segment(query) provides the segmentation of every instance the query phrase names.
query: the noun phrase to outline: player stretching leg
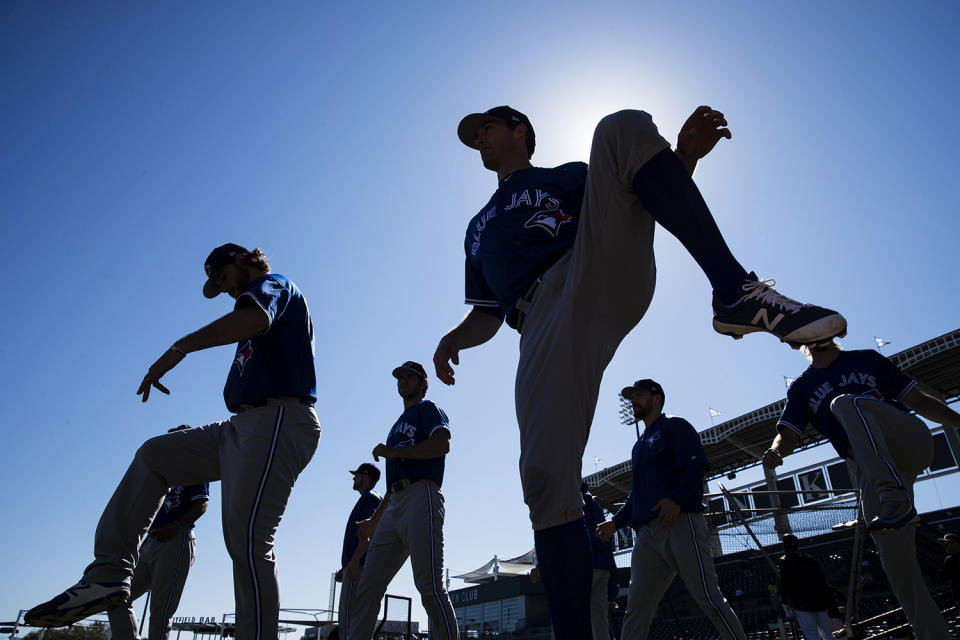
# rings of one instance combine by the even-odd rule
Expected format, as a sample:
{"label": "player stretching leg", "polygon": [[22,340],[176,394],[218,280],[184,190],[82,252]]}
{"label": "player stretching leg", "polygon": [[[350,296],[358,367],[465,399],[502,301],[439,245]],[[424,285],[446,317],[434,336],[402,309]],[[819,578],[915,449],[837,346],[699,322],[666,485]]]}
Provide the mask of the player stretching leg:
{"label": "player stretching leg", "polygon": [[233,563],[236,604],[236,639],[275,640],[278,635],[279,596],[273,540],[296,478],[310,460],[319,442],[320,428],[314,406],[316,395],[312,324],[305,299],[295,285],[282,275],[272,273],[263,252],[229,244],[214,249],[203,265],[208,278],[202,290],[207,299],[226,292],[237,301],[232,312],[175,342],[148,370],[137,392],[146,403],[152,388],[170,393],[159,380],[191,352],[232,343],[238,343],[224,390],[225,405],[234,415],[227,420],[150,438],[139,449],[101,517],[94,540],[95,560],[87,567],[80,582],[53,599],[30,610],[25,617],[26,625],[49,627],[67,625],[98,612],[124,605],[130,594],[130,583],[137,561],[137,546],[171,486],[221,481],[224,538]]}
{"label": "player stretching leg", "polygon": [[917,560],[913,485],[918,475],[931,464],[934,452],[932,436],[923,421],[908,412],[913,410],[929,420],[943,424],[945,428],[960,428],[960,414],[916,387],[916,383],[882,355],[872,350],[841,351],[836,343],[831,342],[809,349],[812,364],[789,388],[786,405],[777,425],[778,435],[763,456],[763,464],[771,469],[777,467],[798,446],[800,434],[808,423],[829,439],[841,457],[855,461],[860,488],[862,511],[879,551],[883,567],[891,586],[919,640],[945,639],[950,637],[946,624],[927,588]]}
{"label": "player stretching leg", "polygon": [[[132,602],[148,591],[151,595],[150,610],[149,640],[166,640],[185,585],[187,576],[195,558],[196,539],[193,532],[194,522],[206,512],[209,499],[209,483],[172,487],[152,522],[146,539],[138,550],[138,558],[131,584],[131,596],[126,606],[117,607],[108,611],[112,640],[139,640],[138,623]],[[190,428],[184,425],[170,431]]]}
{"label": "player stretching leg", "polygon": [[697,432],[688,421],[662,413],[665,397],[661,386],[653,380],[643,379],[622,390],[622,396],[631,402],[635,419],[643,421],[646,427],[632,450],[633,478],[631,492],[623,506],[612,518],[597,527],[597,535],[608,541],[617,529],[630,524],[635,532],[635,542],[631,558],[631,579],[621,637],[625,640],[646,639],[659,602],[678,573],[688,591],[724,639],[745,640],[744,631],[732,608],[720,591],[711,552],[708,529],[703,514],[703,478],[710,466]]}
{"label": "player stretching leg", "polygon": [[469,224],[466,235],[466,302],[474,308],[440,340],[433,359],[439,380],[452,385],[460,351],[490,341],[504,321],[521,333],[515,395],[521,439],[520,474],[533,526],[540,567],[557,639],[591,638],[589,605],[592,568],[579,488],[582,457],[594,413],[603,372],[622,340],[644,315],[653,293],[655,277],[653,242],[655,220],[679,238],[705,272],[714,289],[714,328],[737,337],[752,331],[768,331],[787,342],[821,342],[846,331],[844,318],[833,311],[791,301],[747,273],[731,254],[689,174],[722,137],[730,137],[723,114],[706,107],[697,108],[680,131],[676,153],[659,134],[648,113],[625,110],[603,118],[595,132],[589,166],[576,162],[549,169],[530,165],[536,139],[528,117],[509,107],[497,107],[484,114],[470,114],[461,121],[457,134],[465,145],[479,150],[484,167],[498,174],[498,190]]}
{"label": "player stretching leg", "polygon": [[[446,455],[450,448],[450,431],[448,419],[441,409],[425,398],[428,386],[426,371],[420,363],[408,361],[393,370],[399,395],[403,398],[404,411],[390,430],[385,444],[378,444],[372,452],[375,459],[386,458],[386,480],[388,492],[372,517],[358,524],[359,548],[345,571],[349,579],[358,581],[349,602],[348,626],[341,630],[341,638],[348,640],[372,640],[381,601],[390,582],[409,556],[416,586],[430,621],[430,637],[440,640],[458,640],[459,632],[454,611],[443,580],[443,525],[445,512],[444,497],[441,491]],[[361,573],[357,557],[367,551],[366,563]]]}

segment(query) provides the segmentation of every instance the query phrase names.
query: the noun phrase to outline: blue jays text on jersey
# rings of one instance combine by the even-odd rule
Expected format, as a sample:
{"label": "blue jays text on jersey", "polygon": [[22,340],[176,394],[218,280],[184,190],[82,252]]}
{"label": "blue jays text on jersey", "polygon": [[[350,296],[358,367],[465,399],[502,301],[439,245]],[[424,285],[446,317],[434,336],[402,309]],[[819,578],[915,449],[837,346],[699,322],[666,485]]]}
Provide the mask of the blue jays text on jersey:
{"label": "blue jays text on jersey", "polygon": [[467,229],[465,243],[465,302],[501,318],[509,315],[517,301],[538,277],[573,245],[577,231],[588,166],[580,161],[551,168],[534,167],[517,171],[500,182],[497,190],[481,211],[471,219]]}
{"label": "blue jays text on jersey", "polygon": [[314,338],[312,322],[306,301],[297,287],[281,274],[268,273],[255,279],[237,300],[235,308],[255,304],[266,313],[269,323],[268,328],[261,334],[239,342],[224,390],[224,398],[228,409],[234,413],[243,406],[262,404],[267,398],[289,396],[312,402],[316,402],[316,384],[314,364]]}
{"label": "blue jays text on jersey", "polygon": [[[170,488],[151,525],[150,530],[152,531],[178,520],[188,511],[194,502],[209,499],[209,483],[204,483],[199,485],[177,486]],[[189,528],[193,528],[192,522]]]}
{"label": "blue jays text on jersey", "polygon": [[[417,404],[405,410],[392,427],[385,443],[387,447],[396,448],[416,445],[428,439],[439,429],[449,430],[449,422],[445,413],[431,401],[423,400]],[[406,479],[412,481],[430,479],[442,486],[445,456],[422,460],[398,458],[390,458],[386,460],[386,481],[388,487],[399,480]]]}
{"label": "blue jays text on jersey", "polygon": [[821,368],[809,367],[791,385],[787,395],[787,403],[777,425],[778,431],[788,428],[800,435],[808,423],[829,439],[841,457],[848,457],[849,440],[842,426],[830,410],[830,404],[837,396],[845,394],[866,395],[888,403],[904,411],[908,411],[901,403],[902,398],[917,384],[882,355],[872,350],[840,351],[829,367]]}
{"label": "blue jays text on jersey", "polygon": [[629,523],[635,526],[640,526],[657,517],[658,512],[652,509],[661,499],[668,498],[677,503],[684,512],[702,512],[705,507],[703,503],[703,477],[710,466],[698,434],[692,425],[682,418],[662,414],[646,428],[634,446],[632,454],[633,477],[631,491],[623,506],[613,518],[619,529]]}

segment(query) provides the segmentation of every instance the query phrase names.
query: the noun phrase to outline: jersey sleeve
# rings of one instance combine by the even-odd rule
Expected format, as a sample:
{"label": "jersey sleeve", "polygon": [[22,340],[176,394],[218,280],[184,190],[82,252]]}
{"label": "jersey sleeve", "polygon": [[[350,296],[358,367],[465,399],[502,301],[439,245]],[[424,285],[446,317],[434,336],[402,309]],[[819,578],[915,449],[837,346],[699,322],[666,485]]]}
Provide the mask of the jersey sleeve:
{"label": "jersey sleeve", "polygon": [[677,468],[683,468],[695,464],[703,465],[709,468],[709,462],[698,433],[690,423],[684,420],[680,420],[672,431],[674,448],[675,464]]}
{"label": "jersey sleeve", "polygon": [[479,266],[468,255],[465,259],[465,303],[485,312],[503,319],[504,314],[495,295],[486,280]]}
{"label": "jersey sleeve", "polygon": [[420,426],[424,440],[430,437],[438,430],[443,429],[450,433],[449,421],[444,411],[431,402],[428,401],[423,403],[420,419]]}
{"label": "jersey sleeve", "polygon": [[806,406],[793,390],[795,386],[791,386],[788,392],[786,404],[776,426],[778,433],[787,428],[792,431],[801,436],[807,424],[810,420],[808,415]]}
{"label": "jersey sleeve", "polygon": [[890,395],[889,399],[900,402],[907,393],[915,386],[916,382],[902,371],[887,358],[876,352],[868,350],[876,374],[877,386],[883,391],[885,396]]}
{"label": "jersey sleeve", "polygon": [[241,303],[251,300],[265,312],[268,318],[268,325],[263,333],[268,332],[275,320],[282,315],[291,299],[291,292],[280,280],[267,276],[254,281],[251,285],[238,299],[236,308],[240,307]]}
{"label": "jersey sleeve", "polygon": [[198,485],[192,485],[185,487],[183,492],[185,501],[191,503],[202,500],[209,500],[209,483],[203,483]]}

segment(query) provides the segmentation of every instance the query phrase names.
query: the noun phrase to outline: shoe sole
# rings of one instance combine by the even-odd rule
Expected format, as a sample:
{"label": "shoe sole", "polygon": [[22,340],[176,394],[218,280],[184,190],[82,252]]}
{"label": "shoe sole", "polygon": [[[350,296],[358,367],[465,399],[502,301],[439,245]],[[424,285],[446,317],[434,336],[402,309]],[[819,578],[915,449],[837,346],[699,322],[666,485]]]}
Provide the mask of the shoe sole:
{"label": "shoe sole", "polygon": [[[778,336],[764,327],[753,325],[744,325],[723,323],[714,318],[713,327],[716,332],[740,340],[745,334],[758,332],[769,333],[795,350],[803,346],[829,342],[836,338],[843,338],[847,333],[847,325],[843,316],[836,314],[806,326],[783,337]],[[815,336],[806,337],[796,336],[799,331],[805,331],[812,325],[823,322],[825,320],[831,320],[823,324],[828,325]]]}
{"label": "shoe sole", "polygon": [[32,615],[28,613],[24,619],[24,625],[34,627],[50,628],[68,626],[95,614],[104,612],[127,603],[128,596],[125,592],[113,596],[109,596],[87,604],[51,613]]}

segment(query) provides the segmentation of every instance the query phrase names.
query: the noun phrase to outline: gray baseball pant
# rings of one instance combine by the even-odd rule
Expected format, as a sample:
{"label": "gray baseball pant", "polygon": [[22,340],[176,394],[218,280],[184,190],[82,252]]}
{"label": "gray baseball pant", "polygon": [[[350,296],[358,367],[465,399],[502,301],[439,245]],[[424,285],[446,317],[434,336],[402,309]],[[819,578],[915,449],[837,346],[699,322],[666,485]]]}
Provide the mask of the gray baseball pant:
{"label": "gray baseball pant", "polygon": [[346,640],[346,631],[349,627],[349,608],[351,600],[355,595],[357,585],[358,581],[348,578],[345,569],[342,576],[341,588],[338,609],[338,626],[340,630],[342,640]]}
{"label": "gray baseball pant", "polygon": [[[880,513],[882,502],[901,503],[908,507],[912,504],[914,495],[913,486],[918,475],[933,461],[933,437],[922,420],[876,398],[846,394],[832,400],[830,409],[848,435],[860,485],[862,512],[867,522]],[[938,607],[929,592],[917,561],[915,526],[909,525],[900,529],[873,533],[883,567],[891,586],[918,640],[944,640],[951,637]]]}
{"label": "gray baseball pant", "polygon": [[745,633],[734,611],[719,589],[717,575],[711,554],[708,529],[703,514],[682,512],[671,528],[663,529],[653,521],[635,530],[635,542],[631,559],[631,580],[621,636],[622,640],[646,639],[660,601],[675,577],[679,574],[691,596],[725,640],[745,640]]}
{"label": "gray baseball pant", "polygon": [[421,602],[429,617],[431,638],[439,640],[458,640],[459,632],[456,617],[443,579],[443,524],[445,512],[444,497],[438,485],[430,480],[419,480],[402,490],[390,492],[389,502],[374,533],[359,580],[350,599],[346,640],[371,640],[376,626],[381,601],[389,584],[406,560],[410,558],[415,584],[421,596]]}
{"label": "gray baseball pant", "polygon": [[193,531],[189,529],[163,542],[149,535],[139,549],[139,556],[131,584],[131,595],[126,607],[119,607],[108,611],[112,640],[139,640],[138,621],[132,602],[149,590],[150,594],[150,621],[148,633],[149,640],[166,640],[171,628],[171,621],[178,607],[189,570],[195,559],[195,537]]}
{"label": "gray baseball pant", "polygon": [[151,438],[141,446],[99,520],[94,543],[95,560],[85,569],[84,578],[91,582],[131,582],[137,562],[139,540],[145,535],[170,486],[221,481],[222,525],[226,547],[232,559],[236,605],[236,639],[241,640],[274,640],[278,637],[279,590],[273,546],[274,536],[296,478],[310,460],[319,442],[320,426],[314,409],[294,398],[270,399],[265,406],[249,409],[227,420]]}
{"label": "gray baseball pant", "polygon": [[593,640],[609,640],[610,636],[609,625],[609,603],[607,593],[610,571],[602,569],[594,569],[591,593],[591,619],[593,635]]}
{"label": "gray baseball pant", "polygon": [[636,197],[631,184],[636,173],[649,159],[669,147],[646,112],[626,110],[605,117],[598,125],[594,134],[579,229],[572,249],[545,273],[522,326],[515,390],[515,402],[521,438],[520,474],[533,528],[539,530],[561,525],[582,517],[581,477],[582,459],[596,407],[602,375],[622,340],[645,314],[653,294],[656,274],[653,247],[655,222]]}
{"label": "gray baseball pant", "polygon": [[826,611],[803,611],[794,609],[794,614],[798,625],[803,635],[806,640],[833,640],[834,637],[829,616]]}

